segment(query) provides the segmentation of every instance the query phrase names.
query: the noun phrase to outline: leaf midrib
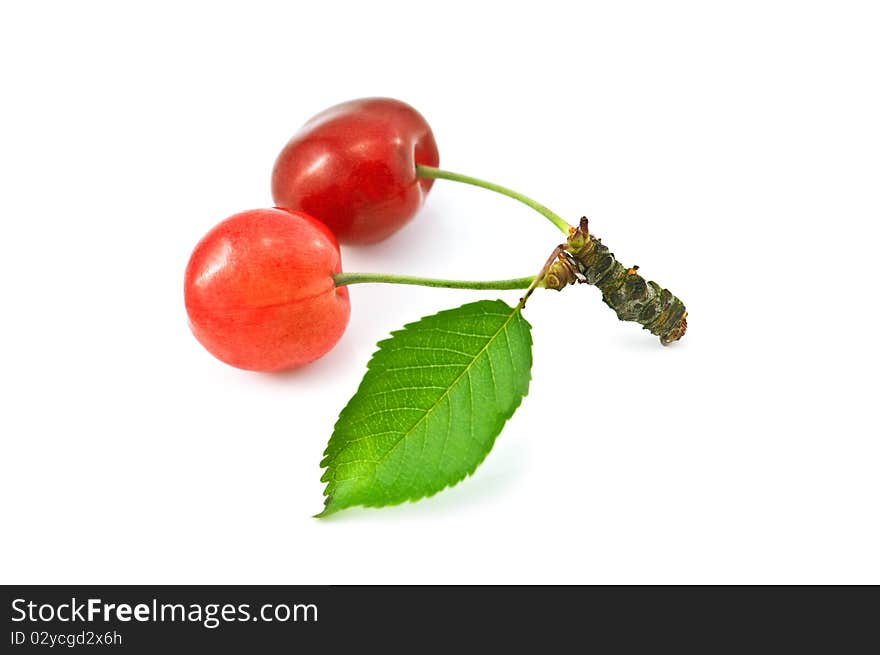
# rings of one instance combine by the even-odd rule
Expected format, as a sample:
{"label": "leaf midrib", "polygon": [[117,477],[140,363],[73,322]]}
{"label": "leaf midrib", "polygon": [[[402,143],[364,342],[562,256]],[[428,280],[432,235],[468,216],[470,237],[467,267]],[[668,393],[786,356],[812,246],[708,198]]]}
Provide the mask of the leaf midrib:
{"label": "leaf midrib", "polygon": [[[471,361],[455,379],[449,384],[447,388],[430,407],[425,410],[423,415],[404,433],[389,450],[376,461],[375,466],[377,468],[395,451],[398,446],[413,434],[423,421],[430,415],[458,384],[464,376],[468,374],[474,364],[506,328],[509,323],[521,308],[517,305],[496,332],[476,354],[472,357]],[[513,357],[511,351],[511,363],[513,363]],[[341,455],[345,448],[338,454]]]}

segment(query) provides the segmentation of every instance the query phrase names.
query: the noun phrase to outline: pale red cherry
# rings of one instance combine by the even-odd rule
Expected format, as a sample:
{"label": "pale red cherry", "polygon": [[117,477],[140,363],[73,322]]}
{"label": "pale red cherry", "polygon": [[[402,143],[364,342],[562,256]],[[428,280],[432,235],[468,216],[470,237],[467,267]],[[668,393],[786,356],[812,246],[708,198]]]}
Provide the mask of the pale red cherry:
{"label": "pale red cherry", "polygon": [[341,271],[340,251],[335,237],[324,224],[305,213],[274,208],[252,210],[233,215],[216,226],[196,245],[186,269],[184,289],[186,307],[192,332],[207,350],[226,363],[239,368],[258,371],[275,371],[299,366],[319,358],[333,347],[343,334],[349,318],[350,306],[347,288],[335,286],[333,274]]}

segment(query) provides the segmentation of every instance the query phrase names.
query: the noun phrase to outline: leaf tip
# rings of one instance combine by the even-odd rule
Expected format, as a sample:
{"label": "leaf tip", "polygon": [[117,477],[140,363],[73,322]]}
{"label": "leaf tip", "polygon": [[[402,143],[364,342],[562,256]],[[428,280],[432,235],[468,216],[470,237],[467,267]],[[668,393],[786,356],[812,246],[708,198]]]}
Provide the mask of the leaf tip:
{"label": "leaf tip", "polygon": [[[334,497],[328,494],[324,501],[324,508],[312,517],[318,519],[323,519],[337,512],[342,508],[337,506],[334,502]],[[328,492],[325,489],[325,494]]]}

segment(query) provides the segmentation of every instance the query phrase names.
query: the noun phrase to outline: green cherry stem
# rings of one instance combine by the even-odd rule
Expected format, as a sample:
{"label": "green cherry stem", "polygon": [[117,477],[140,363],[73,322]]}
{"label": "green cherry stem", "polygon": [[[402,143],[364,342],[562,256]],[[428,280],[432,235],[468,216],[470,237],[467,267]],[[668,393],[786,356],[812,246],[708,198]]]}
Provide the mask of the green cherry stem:
{"label": "green cherry stem", "polygon": [[[337,287],[366,283],[377,283],[411,285],[439,288],[483,290],[501,290],[528,289],[528,294],[537,287],[544,286],[543,276],[528,276],[519,278],[499,280],[453,280],[378,273],[340,272],[332,276]],[[575,228],[547,207],[524,195],[506,187],[473,177],[429,166],[416,165],[417,175],[422,178],[445,179],[460,182],[487,189],[515,199],[537,211],[549,220],[567,237]]]}
{"label": "green cherry stem", "polygon": [[549,220],[561,231],[567,236],[574,228],[557,214],[538,202],[520,193],[506,187],[473,177],[440,169],[434,167],[417,164],[416,169],[418,177],[426,178],[451,180],[487,189],[515,199],[537,211]]}
{"label": "green cherry stem", "polygon": [[338,287],[366,283],[377,283],[411,285],[439,288],[483,290],[501,290],[524,289],[529,288],[535,280],[535,276],[530,276],[512,279],[480,281],[440,279],[379,273],[342,272],[333,274],[334,283]]}

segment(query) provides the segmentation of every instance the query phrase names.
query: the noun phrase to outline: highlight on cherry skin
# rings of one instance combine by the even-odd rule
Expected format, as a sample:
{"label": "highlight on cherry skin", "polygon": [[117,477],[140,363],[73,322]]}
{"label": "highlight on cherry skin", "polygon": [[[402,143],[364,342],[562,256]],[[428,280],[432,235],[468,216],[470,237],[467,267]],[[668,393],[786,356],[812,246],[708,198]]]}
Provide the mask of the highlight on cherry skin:
{"label": "highlight on cherry skin", "polygon": [[211,229],[194,248],[185,272],[184,295],[191,330],[200,343],[218,359],[235,367],[257,371],[277,371],[297,367],[317,359],[333,348],[343,334],[349,320],[350,305],[347,287],[334,285],[333,274],[341,271],[340,251],[336,238],[324,224],[304,212],[272,208],[245,211],[231,216]]}
{"label": "highlight on cherry skin", "polygon": [[439,166],[439,154],[431,128],[421,114],[404,102],[388,98],[365,98],[342,103],[329,108],[310,119],[289,141],[278,156],[272,174],[272,194],[276,206],[306,212],[325,223],[343,244],[368,244],[383,240],[398,230],[411,219],[422,205],[434,179],[420,178],[416,171],[417,165]]}

